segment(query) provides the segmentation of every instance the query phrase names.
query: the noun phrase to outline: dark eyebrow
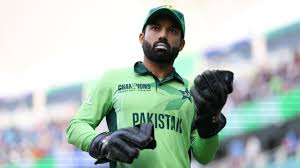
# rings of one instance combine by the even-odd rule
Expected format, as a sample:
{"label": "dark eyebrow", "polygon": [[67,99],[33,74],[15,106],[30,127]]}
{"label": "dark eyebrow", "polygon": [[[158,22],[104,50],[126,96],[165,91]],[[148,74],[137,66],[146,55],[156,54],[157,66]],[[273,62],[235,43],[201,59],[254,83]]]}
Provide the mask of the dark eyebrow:
{"label": "dark eyebrow", "polygon": [[180,27],[176,26],[177,25],[172,25],[171,27],[176,29],[181,30]]}

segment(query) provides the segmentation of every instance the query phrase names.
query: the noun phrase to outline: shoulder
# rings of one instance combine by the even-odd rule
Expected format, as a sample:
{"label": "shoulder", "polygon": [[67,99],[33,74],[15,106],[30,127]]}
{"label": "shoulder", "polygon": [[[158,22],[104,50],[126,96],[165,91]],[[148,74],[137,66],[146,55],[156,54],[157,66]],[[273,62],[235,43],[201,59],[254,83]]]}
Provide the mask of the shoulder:
{"label": "shoulder", "polygon": [[193,83],[190,79],[185,78],[181,77],[184,83],[185,87],[190,88],[192,87]]}

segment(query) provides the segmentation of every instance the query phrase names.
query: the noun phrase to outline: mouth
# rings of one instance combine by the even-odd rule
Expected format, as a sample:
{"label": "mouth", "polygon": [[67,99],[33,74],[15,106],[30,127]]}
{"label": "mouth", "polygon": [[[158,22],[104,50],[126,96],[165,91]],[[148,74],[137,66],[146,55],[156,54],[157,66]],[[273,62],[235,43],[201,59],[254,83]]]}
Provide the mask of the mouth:
{"label": "mouth", "polygon": [[161,42],[159,42],[155,44],[154,49],[157,51],[167,51],[169,47],[168,44]]}

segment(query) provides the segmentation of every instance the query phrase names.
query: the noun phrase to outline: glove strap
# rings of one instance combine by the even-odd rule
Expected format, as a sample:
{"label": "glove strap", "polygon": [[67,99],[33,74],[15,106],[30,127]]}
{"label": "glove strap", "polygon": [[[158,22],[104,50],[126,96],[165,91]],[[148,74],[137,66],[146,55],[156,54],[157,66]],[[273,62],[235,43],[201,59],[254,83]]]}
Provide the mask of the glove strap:
{"label": "glove strap", "polygon": [[226,124],[226,120],[225,116],[221,113],[218,114],[213,116],[208,116],[196,118],[196,124],[195,124],[199,135],[201,138],[206,139],[211,137],[217,134],[224,128]]}
{"label": "glove strap", "polygon": [[97,164],[99,164],[108,162],[111,161],[107,159],[105,153],[106,152],[102,149],[106,149],[104,148],[107,144],[107,141],[110,134],[109,132],[103,132],[95,137],[92,142],[89,149],[89,155],[98,160],[94,163]]}

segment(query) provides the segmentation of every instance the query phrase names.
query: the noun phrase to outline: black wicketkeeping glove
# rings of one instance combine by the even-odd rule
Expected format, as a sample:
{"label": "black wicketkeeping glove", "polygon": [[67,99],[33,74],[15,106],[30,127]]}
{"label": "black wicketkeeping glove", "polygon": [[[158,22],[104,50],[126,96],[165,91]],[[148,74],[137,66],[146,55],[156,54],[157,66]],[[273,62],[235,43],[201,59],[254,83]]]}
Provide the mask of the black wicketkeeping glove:
{"label": "black wicketkeeping glove", "polygon": [[154,136],[154,129],[153,124],[149,123],[145,123],[132,127],[120,129],[112,133],[107,132],[100,134],[93,140],[89,149],[89,154],[97,160],[95,164],[108,162],[109,161],[118,161],[128,163],[132,163],[134,159],[138,157],[139,151],[145,149],[154,149],[156,146],[156,142]]}
{"label": "black wicketkeeping glove", "polygon": [[202,138],[207,138],[211,137],[215,135],[222,129],[223,129],[226,124],[226,120],[225,116],[221,112],[221,111],[226,102],[228,94],[229,94],[233,91],[232,82],[233,84],[234,75],[231,71],[215,70],[205,70],[202,74],[197,76],[194,81],[194,85],[191,89],[191,93],[194,99],[196,107],[196,113],[195,120],[193,125],[198,131],[199,136]]}

